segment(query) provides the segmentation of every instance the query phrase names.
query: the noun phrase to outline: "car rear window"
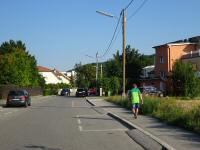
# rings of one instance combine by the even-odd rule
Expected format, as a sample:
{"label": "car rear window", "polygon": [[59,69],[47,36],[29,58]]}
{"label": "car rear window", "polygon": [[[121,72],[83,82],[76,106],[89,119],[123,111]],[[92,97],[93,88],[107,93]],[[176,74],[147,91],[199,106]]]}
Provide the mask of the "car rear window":
{"label": "car rear window", "polygon": [[17,96],[24,95],[24,92],[22,91],[10,91],[8,95],[11,96]]}
{"label": "car rear window", "polygon": [[77,89],[78,92],[85,91],[85,89]]}

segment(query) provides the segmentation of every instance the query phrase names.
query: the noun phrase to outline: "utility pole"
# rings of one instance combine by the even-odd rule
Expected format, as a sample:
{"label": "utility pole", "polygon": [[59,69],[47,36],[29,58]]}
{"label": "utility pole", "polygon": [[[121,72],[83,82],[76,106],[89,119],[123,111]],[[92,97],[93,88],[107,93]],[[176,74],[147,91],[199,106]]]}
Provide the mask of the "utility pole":
{"label": "utility pole", "polygon": [[[124,46],[122,46],[123,52],[123,88],[122,86],[123,90],[122,95],[122,99],[125,99],[126,95],[125,86],[126,82],[125,84],[126,80],[125,81],[126,76],[126,67],[125,69],[126,65],[126,51],[125,53],[126,45],[126,16],[125,11],[130,5],[133,1],[131,1],[127,7],[123,9],[122,10],[120,16],[121,14],[123,18],[122,19],[122,31],[123,41],[122,45]],[[106,16],[111,17],[113,18],[114,16],[105,12],[100,11],[96,11],[96,12]]]}
{"label": "utility pole", "polygon": [[126,65],[126,51],[125,53],[126,45],[126,18],[125,9],[123,9],[122,12],[122,18],[123,16],[122,23],[122,28],[123,42],[123,88],[122,99],[125,99],[126,95],[125,90],[125,84],[126,80],[125,82],[126,72],[126,67],[125,69]]}
{"label": "utility pole", "polygon": [[96,83],[98,80],[98,51],[96,54]]}
{"label": "utility pole", "polygon": [[101,63],[101,65],[101,80],[103,76],[102,65]]}
{"label": "utility pole", "polygon": [[96,88],[99,88],[97,87],[98,83],[98,52],[97,50],[96,57]]}

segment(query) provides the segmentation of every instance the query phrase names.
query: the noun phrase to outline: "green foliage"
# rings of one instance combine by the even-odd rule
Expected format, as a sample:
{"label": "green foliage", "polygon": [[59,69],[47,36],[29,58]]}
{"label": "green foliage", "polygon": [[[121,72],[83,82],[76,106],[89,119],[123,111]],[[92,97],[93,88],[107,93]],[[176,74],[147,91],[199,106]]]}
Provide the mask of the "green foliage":
{"label": "green foliage", "polygon": [[109,78],[114,76],[118,77],[122,77],[122,64],[120,60],[121,59],[117,57],[119,54],[119,52],[117,52],[116,57],[114,54],[115,59],[108,60],[108,61],[104,63],[104,75]]}
{"label": "green foliage", "polygon": [[114,103],[128,109],[131,109],[132,105],[131,107],[131,101],[127,99],[123,100],[122,101],[122,97],[120,96],[112,96],[105,99],[108,101]]}
{"label": "green foliage", "polygon": [[0,57],[1,55],[0,64],[0,84],[13,84],[21,86],[44,86],[44,80],[38,72],[37,68],[36,67],[37,63],[35,57],[30,55],[26,50],[25,44],[24,44],[20,41],[15,42],[12,39],[8,42],[3,43],[0,47]]}
{"label": "green foliage", "polygon": [[120,81],[118,77],[111,77],[110,79],[109,86],[110,84],[110,89],[113,95],[117,95],[119,93],[120,89]]}
{"label": "green foliage", "polygon": [[[113,95],[114,94],[118,94],[120,90],[121,88],[122,90],[122,83],[123,69],[122,65],[123,59],[122,54],[120,54],[118,50],[113,56],[113,58],[103,63],[103,79],[98,78],[97,84],[96,81],[96,67],[95,69],[96,64],[93,64],[81,65],[81,63],[75,65],[75,70],[77,74],[76,77],[76,85],[79,87],[88,87],[86,88],[94,87],[98,86],[97,87],[101,86],[105,92],[107,91],[111,91]],[[135,83],[139,83],[139,79],[142,68],[147,65],[153,65],[154,55],[146,56],[139,53],[137,49],[131,48],[129,44],[126,48],[126,89],[130,89],[133,82]],[[99,78],[99,73],[98,76]]]}
{"label": "green foliage", "polygon": [[[141,113],[144,115],[148,115],[153,116],[157,118],[173,125],[175,125],[191,130],[195,131],[199,133],[200,133],[200,101],[196,100],[194,104],[194,100],[187,101],[179,100],[172,98],[167,98],[151,97],[147,96],[149,97],[144,97],[144,103],[142,106]],[[106,100],[129,109],[131,109],[131,105],[130,101],[126,100],[121,100],[121,96],[111,96],[113,97],[108,97]]]}
{"label": "green foliage", "polygon": [[103,86],[103,90],[106,92],[108,92],[110,89],[110,78],[104,78],[100,81],[102,88]]}
{"label": "green foliage", "polygon": [[[139,51],[133,48],[129,45],[126,48],[126,89],[130,89],[133,82],[134,83],[139,83],[139,80],[142,68],[148,65],[152,65],[154,60],[154,55],[147,56],[147,55],[140,54]],[[122,63],[123,65],[123,57],[117,50],[117,53],[113,55],[113,59],[111,59],[108,61],[104,63],[104,66],[105,76],[109,78],[114,77],[122,78],[123,68]],[[122,80],[121,83],[122,85]]]}
{"label": "green foliage", "polygon": [[61,83],[57,83],[59,84],[49,84],[45,85],[44,89],[44,93],[42,93],[46,96],[47,95],[56,95],[58,93],[58,89],[69,88],[71,88],[71,86],[67,84]]}
{"label": "green foliage", "polygon": [[149,57],[139,53],[139,50],[132,48],[131,47],[129,44],[126,48],[126,72],[127,84],[126,88],[129,89],[130,89],[133,83],[139,83],[139,79],[141,74],[142,68],[148,65],[152,65],[153,63],[153,58],[154,58],[153,56],[149,56]]}
{"label": "green foliage", "polygon": [[80,64],[76,64],[75,66],[76,78],[76,85],[79,87],[83,87],[88,88],[93,86],[93,88],[96,83],[96,70],[94,65],[92,64],[81,65],[81,62]]}
{"label": "green foliage", "polygon": [[180,62],[182,61],[178,61],[174,64],[173,69],[173,76],[172,76],[174,87],[175,95],[179,95],[187,97],[191,97],[192,98],[198,96],[199,96],[200,92],[200,82],[198,78],[196,77],[192,67],[192,64],[188,63]]}

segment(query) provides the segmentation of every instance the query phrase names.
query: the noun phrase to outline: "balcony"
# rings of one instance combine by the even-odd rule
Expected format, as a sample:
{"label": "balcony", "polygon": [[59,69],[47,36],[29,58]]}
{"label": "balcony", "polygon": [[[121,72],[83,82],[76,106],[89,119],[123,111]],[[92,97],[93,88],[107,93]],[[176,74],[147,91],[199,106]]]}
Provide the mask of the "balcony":
{"label": "balcony", "polygon": [[193,58],[200,57],[200,49],[196,51],[191,51],[190,53],[186,54],[181,57],[183,59],[188,59]]}

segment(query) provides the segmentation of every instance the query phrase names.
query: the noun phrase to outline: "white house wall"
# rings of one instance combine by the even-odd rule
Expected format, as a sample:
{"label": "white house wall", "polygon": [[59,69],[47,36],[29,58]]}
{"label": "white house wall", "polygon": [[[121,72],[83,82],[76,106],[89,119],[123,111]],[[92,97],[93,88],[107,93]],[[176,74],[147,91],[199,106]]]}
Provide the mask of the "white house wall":
{"label": "white house wall", "polygon": [[61,76],[60,77],[62,81],[62,83],[69,84],[70,83],[69,80],[68,81],[65,77]]}
{"label": "white house wall", "polygon": [[46,85],[47,84],[57,84],[63,82],[61,81],[51,72],[40,72],[40,74],[44,77]]}

